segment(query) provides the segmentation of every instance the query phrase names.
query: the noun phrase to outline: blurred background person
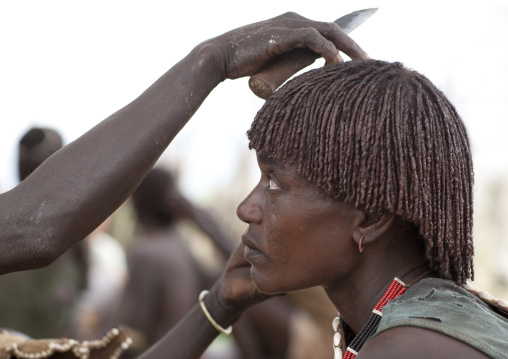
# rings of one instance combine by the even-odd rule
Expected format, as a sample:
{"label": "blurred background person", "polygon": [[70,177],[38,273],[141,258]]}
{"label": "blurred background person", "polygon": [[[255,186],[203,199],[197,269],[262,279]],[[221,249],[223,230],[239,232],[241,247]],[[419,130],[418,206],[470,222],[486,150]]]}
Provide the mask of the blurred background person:
{"label": "blurred background person", "polygon": [[[81,292],[87,286],[87,268],[88,264],[86,244],[82,242],[72,248],[50,265],[41,269],[5,274],[0,277],[0,327],[22,333],[33,338],[38,338],[67,336],[71,329],[71,317],[75,303]],[[55,152],[63,146],[62,139],[59,133],[53,129],[33,127],[26,132],[19,141],[19,178],[22,182],[27,177],[44,161]]]}
{"label": "blurred background person", "polygon": [[156,167],[152,169],[133,194],[132,201],[138,221],[138,236],[129,244],[127,252],[128,280],[119,310],[117,322],[128,327],[134,341],[132,354],[138,354],[162,337],[173,325],[177,323],[194,304],[201,290],[208,287],[217,274],[207,272],[194,255],[188,241],[182,237],[177,226],[184,219],[193,219],[220,246],[223,253],[229,252],[234,243],[217,230],[208,215],[194,208],[179,192],[174,176],[168,170]]}

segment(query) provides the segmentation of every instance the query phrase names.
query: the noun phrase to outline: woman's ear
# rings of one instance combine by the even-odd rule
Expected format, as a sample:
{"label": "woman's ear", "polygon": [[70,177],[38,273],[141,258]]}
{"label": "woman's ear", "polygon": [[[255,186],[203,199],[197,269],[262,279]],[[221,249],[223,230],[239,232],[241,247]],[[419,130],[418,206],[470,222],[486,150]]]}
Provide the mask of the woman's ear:
{"label": "woman's ear", "polygon": [[362,212],[358,217],[357,225],[353,232],[353,240],[359,247],[359,251],[363,253],[363,249],[385,235],[394,221],[395,215],[391,214],[373,215]]}

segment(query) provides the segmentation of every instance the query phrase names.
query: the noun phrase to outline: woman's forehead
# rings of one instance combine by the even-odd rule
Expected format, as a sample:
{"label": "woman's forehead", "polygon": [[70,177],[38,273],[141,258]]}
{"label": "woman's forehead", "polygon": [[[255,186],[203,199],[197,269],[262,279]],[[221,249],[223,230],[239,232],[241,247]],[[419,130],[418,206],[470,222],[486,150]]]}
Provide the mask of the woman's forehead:
{"label": "woman's forehead", "polygon": [[287,185],[294,188],[304,188],[319,192],[324,196],[332,198],[325,194],[323,190],[303,175],[298,169],[298,167],[295,162],[289,159],[276,159],[270,156],[266,152],[260,151],[257,153],[258,165],[262,171],[268,171],[274,174],[278,179],[283,181]]}
{"label": "woman's forehead", "polygon": [[261,151],[256,151],[257,160],[259,165],[268,165],[275,168],[283,169],[292,170],[296,173],[297,171],[297,167],[293,165],[294,161],[292,159],[288,158],[279,159],[274,157],[269,151],[263,150],[259,150]]}

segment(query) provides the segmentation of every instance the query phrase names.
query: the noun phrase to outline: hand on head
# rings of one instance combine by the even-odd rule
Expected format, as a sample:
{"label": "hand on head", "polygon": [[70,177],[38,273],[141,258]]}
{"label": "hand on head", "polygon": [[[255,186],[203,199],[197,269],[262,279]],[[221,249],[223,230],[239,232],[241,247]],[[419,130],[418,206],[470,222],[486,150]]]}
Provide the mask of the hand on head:
{"label": "hand on head", "polygon": [[367,59],[368,55],[346,34],[335,23],[313,21],[294,13],[289,12],[274,18],[242,27],[241,27],[209,40],[203,44],[208,45],[215,51],[219,50],[217,54],[218,58],[224,61],[224,72],[221,79],[232,79],[252,75],[271,59],[297,48],[308,48],[324,58],[327,63],[334,63],[341,62],[342,58],[338,55],[339,49],[353,59]]}

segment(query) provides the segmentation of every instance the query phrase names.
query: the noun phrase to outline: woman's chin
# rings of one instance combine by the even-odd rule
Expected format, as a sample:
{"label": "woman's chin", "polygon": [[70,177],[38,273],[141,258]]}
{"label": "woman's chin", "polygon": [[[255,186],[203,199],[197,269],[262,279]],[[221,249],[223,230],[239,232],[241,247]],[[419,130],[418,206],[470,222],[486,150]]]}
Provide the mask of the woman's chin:
{"label": "woman's chin", "polygon": [[281,294],[289,292],[277,284],[275,280],[271,277],[267,275],[263,275],[252,266],[250,271],[252,280],[257,289],[264,294],[269,295],[274,295]]}

